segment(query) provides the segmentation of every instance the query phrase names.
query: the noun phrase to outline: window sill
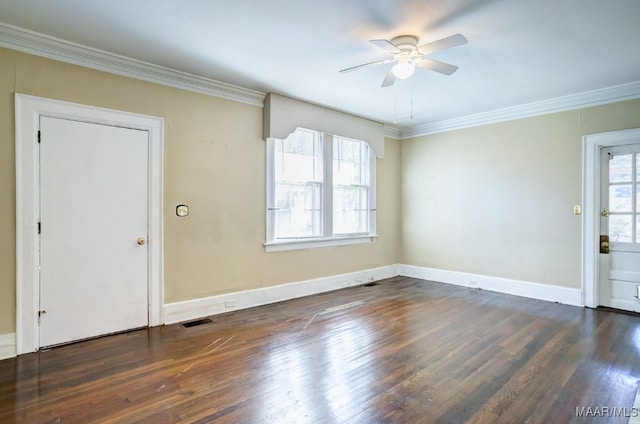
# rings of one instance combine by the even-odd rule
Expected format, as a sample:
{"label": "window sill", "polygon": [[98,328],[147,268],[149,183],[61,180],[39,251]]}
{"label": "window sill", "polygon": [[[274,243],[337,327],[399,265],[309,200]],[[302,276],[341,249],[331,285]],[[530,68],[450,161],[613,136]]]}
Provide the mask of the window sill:
{"label": "window sill", "polygon": [[338,238],[320,239],[298,240],[272,242],[264,244],[266,253],[284,251],[310,249],[314,248],[327,247],[341,246],[358,244],[373,243],[378,236],[376,235],[364,235],[362,236],[358,236]]}

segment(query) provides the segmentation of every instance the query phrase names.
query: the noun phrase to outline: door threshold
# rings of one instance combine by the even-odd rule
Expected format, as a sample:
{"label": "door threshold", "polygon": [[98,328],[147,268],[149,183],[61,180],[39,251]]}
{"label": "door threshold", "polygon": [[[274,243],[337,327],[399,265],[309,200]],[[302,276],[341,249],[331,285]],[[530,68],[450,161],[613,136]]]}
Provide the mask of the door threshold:
{"label": "door threshold", "polygon": [[640,317],[640,313],[638,312],[631,311],[604,306],[598,306],[597,305],[596,310],[616,313],[628,315],[638,317]]}

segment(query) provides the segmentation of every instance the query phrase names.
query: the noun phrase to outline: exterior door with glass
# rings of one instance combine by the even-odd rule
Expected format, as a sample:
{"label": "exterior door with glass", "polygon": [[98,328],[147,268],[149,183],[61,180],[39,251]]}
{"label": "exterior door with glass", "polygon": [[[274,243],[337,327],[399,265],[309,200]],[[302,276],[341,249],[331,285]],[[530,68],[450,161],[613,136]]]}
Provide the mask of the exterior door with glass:
{"label": "exterior door with glass", "polygon": [[640,282],[640,143],[605,148],[601,149],[601,187],[600,222],[601,233],[600,246],[600,264],[599,293],[600,305],[624,310],[640,312],[640,301],[638,297]]}

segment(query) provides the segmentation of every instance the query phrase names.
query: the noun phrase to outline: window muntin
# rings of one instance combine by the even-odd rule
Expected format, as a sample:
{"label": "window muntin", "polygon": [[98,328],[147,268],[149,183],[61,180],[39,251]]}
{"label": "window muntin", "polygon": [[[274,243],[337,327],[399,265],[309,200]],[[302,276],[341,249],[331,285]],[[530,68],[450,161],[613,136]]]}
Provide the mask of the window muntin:
{"label": "window muntin", "polygon": [[373,236],[375,231],[375,157],[367,142],[299,128],[284,140],[268,139],[267,178],[267,246],[280,244],[305,243],[317,240],[325,241],[339,240],[341,245],[348,240]]}

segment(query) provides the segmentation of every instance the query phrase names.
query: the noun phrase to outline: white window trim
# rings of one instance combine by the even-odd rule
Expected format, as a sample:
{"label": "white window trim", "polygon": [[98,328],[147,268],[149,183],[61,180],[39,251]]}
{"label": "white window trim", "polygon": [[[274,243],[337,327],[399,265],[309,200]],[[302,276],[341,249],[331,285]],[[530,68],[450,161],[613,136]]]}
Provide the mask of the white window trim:
{"label": "white window trim", "polygon": [[[266,252],[274,252],[349,245],[369,243],[374,242],[377,237],[376,228],[377,209],[376,204],[376,154],[371,149],[369,157],[370,162],[369,167],[370,178],[369,191],[369,232],[329,237],[319,237],[299,238],[274,241],[275,221],[275,214],[269,213],[270,209],[274,203],[275,175],[274,162],[275,144],[276,138],[267,138],[266,167],[267,172],[266,185],[266,208],[265,208],[267,236],[264,245]],[[323,148],[324,180],[325,187],[333,187],[332,160],[324,160],[328,155],[332,156],[333,135],[323,132],[322,137]],[[331,226],[333,220],[326,219],[328,214],[333,214],[333,201],[332,196],[326,188],[323,193],[324,208],[323,213],[323,231],[324,235],[333,233]]]}
{"label": "white window trim", "polygon": [[267,243],[264,244],[266,252],[276,252],[326,247],[343,246],[369,243],[374,242],[378,235],[357,235],[359,236],[354,236],[327,238],[316,238],[304,240],[302,239],[297,239],[289,241],[282,241]]}

